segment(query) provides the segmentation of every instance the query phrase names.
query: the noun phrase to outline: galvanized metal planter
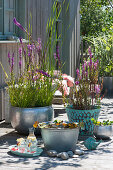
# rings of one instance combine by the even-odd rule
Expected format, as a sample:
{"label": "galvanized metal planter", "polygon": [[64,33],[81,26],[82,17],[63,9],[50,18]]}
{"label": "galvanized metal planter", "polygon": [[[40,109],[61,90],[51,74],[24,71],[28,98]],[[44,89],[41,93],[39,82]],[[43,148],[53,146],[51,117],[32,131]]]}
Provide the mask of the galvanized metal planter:
{"label": "galvanized metal planter", "polygon": [[56,150],[58,152],[68,151],[71,150],[75,150],[77,141],[78,141],[79,129],[79,128],[70,129],[68,128],[62,129],[46,128],[42,128],[41,130],[41,134],[43,139],[45,148],[48,150]]}
{"label": "galvanized metal planter", "polygon": [[[112,98],[113,96],[113,77],[103,77],[103,88],[101,93],[103,93],[101,94],[105,96],[103,97],[107,97]],[[100,77],[99,79],[101,83],[102,79],[102,78]]]}
{"label": "galvanized metal planter", "polygon": [[113,129],[112,125],[100,126],[96,126],[95,124],[94,129],[94,134],[96,138],[101,139],[108,139],[112,136],[113,132],[112,127]]}
{"label": "galvanized metal planter", "polygon": [[[10,111],[11,123],[12,127],[17,131],[22,134],[23,134],[27,135],[29,131],[30,130],[28,130],[31,126],[32,128],[35,121],[42,122],[52,121],[53,119],[53,114],[54,114],[52,106],[40,107],[30,108],[26,108],[12,107],[12,105]],[[40,133],[40,129],[37,128],[36,130],[36,134]]]}
{"label": "galvanized metal planter", "polygon": [[96,109],[88,110],[77,110],[72,107],[74,106],[68,106],[66,109],[67,114],[69,121],[74,122],[84,122],[84,130],[81,129],[79,135],[82,136],[92,136],[93,134],[94,125],[93,124],[91,120],[91,118],[98,119],[99,113],[100,113],[100,109],[94,108]]}

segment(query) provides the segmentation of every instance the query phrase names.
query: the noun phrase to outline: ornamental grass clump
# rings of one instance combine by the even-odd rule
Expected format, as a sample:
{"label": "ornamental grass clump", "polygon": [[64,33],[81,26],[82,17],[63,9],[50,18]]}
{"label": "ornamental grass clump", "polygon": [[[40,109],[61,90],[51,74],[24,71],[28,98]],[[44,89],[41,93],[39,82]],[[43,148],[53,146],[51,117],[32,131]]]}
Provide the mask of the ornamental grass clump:
{"label": "ornamental grass clump", "polygon": [[[54,57],[55,53],[54,53],[53,49],[55,49],[56,41],[54,41],[53,36],[54,32],[54,28],[53,23],[54,25],[55,20],[50,19],[50,21],[47,26],[47,36],[49,32],[49,34],[48,38],[46,40],[43,46],[40,38],[39,37],[37,41],[32,40],[32,36],[28,30],[26,29],[14,18],[13,20],[14,24],[27,34],[28,39],[28,43],[23,43],[23,41],[21,37],[20,40],[20,46],[18,52],[18,77],[15,73],[15,54],[8,53],[8,61],[10,69],[10,76],[8,76],[4,69],[2,64],[0,63],[5,73],[7,79],[6,81],[8,85],[8,91],[11,105],[16,107],[27,108],[36,107],[51,106],[55,91],[58,89],[59,85],[59,81],[58,81],[61,77],[61,72],[58,72],[56,81],[54,77],[54,71],[56,67],[55,63],[60,61],[57,57],[59,52],[59,49],[57,49],[56,56],[55,60]],[[52,27],[53,31],[51,31]]]}
{"label": "ornamental grass clump", "polygon": [[89,54],[89,58],[88,59],[83,61],[84,62],[80,65],[80,69],[78,69],[76,70],[77,76],[75,83],[70,93],[71,103],[75,109],[80,110],[89,110],[95,108],[95,106],[98,106],[99,108],[100,102],[100,95],[102,88],[102,84],[103,83],[99,84],[98,79],[98,72],[99,62],[98,60],[94,61],[90,47],[88,50]]}

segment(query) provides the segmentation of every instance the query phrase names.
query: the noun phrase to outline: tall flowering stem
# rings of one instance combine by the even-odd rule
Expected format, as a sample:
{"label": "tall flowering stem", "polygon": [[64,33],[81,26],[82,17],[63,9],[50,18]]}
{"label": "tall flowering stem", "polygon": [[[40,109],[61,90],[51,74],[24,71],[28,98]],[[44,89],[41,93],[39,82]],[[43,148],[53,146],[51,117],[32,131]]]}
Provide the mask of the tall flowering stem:
{"label": "tall flowering stem", "polygon": [[83,110],[91,109],[96,105],[100,106],[99,105],[100,101],[101,86],[101,85],[98,84],[98,67],[99,61],[94,61],[93,54],[92,56],[91,48],[88,49],[89,55],[89,57],[87,61],[85,59],[82,65],[81,63],[80,69],[78,69],[76,70],[77,78],[75,82],[74,88],[73,88],[74,93],[74,97],[72,101],[73,105],[76,109]]}

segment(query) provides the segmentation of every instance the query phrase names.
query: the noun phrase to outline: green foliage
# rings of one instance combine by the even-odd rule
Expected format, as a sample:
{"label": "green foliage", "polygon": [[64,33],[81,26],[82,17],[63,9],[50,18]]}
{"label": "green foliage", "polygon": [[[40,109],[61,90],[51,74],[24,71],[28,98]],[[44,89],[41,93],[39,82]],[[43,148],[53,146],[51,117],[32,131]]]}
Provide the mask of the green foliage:
{"label": "green foliage", "polygon": [[85,36],[84,35],[83,40],[86,40],[92,48],[94,55],[95,53],[95,59],[96,57],[99,61],[99,75],[102,76],[113,76],[113,26],[111,26],[109,30],[108,30],[104,28],[103,31],[105,31],[99,34],[99,35],[95,37],[96,36]]}
{"label": "green foliage", "polygon": [[94,125],[101,126],[105,126],[112,125],[113,123],[113,121],[112,121],[106,120],[108,121],[103,120],[103,122],[99,122],[101,121],[96,120],[93,118],[91,118],[91,122],[92,121]]}
{"label": "green foliage", "polygon": [[81,35],[85,35],[86,36],[90,35],[91,36],[95,36],[102,32],[102,31],[104,28],[108,30],[109,30],[113,22],[113,14],[111,5],[112,1],[113,0],[84,0],[86,1],[82,0],[80,1],[80,5],[81,11],[80,9],[81,19]]}

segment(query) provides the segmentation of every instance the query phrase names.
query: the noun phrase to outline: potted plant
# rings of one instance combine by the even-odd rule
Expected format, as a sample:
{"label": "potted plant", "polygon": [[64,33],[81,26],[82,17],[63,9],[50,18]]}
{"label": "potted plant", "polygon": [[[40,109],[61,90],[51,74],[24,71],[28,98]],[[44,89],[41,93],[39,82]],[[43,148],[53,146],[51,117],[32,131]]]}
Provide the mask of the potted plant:
{"label": "potted plant", "polygon": [[[59,82],[58,80],[61,76],[61,72],[58,72],[57,77],[57,82],[54,78],[55,62],[56,64],[56,62],[53,56],[54,56],[53,50],[55,45],[55,41],[51,41],[52,37],[52,31],[51,33],[45,42],[45,45],[42,45],[41,39],[38,38],[37,42],[32,39],[32,35],[26,30],[28,29],[23,28],[21,24],[14,18],[13,20],[14,24],[24,31],[27,35],[29,39],[28,43],[24,45],[22,41],[22,38],[20,38],[19,57],[19,61],[18,65],[19,69],[18,76],[15,75],[14,62],[15,55],[13,54],[8,53],[8,60],[10,68],[10,74],[9,78],[6,72],[5,72],[7,80],[9,97],[10,97],[11,109],[10,113],[11,123],[13,127],[17,131],[24,134],[28,134],[28,129],[33,126],[34,121],[36,121],[36,120],[40,122],[47,121],[51,121],[53,118],[53,113],[52,102],[54,95],[55,91],[57,90],[59,86]],[[50,23],[47,32],[49,32],[50,27],[51,29],[53,23]],[[53,30],[54,32],[54,28],[53,26]]]}
{"label": "potted plant", "polygon": [[101,122],[97,120],[96,121],[93,117],[91,120],[93,122],[94,126],[94,136],[99,139],[108,139],[112,136],[113,130],[112,129],[113,121],[105,120],[107,121],[104,120]]}
{"label": "potted plant", "polygon": [[69,103],[68,104],[66,108],[66,110],[69,121],[75,122],[79,122],[83,121],[85,125],[85,126],[84,130],[80,130],[80,135],[83,136],[89,136],[93,135],[93,130],[94,126],[92,122],[91,123],[91,119],[93,116],[96,120],[98,118],[100,110],[100,94],[102,86],[102,83],[100,86],[98,83],[98,67],[99,61],[94,59],[92,56],[91,50],[90,47],[88,51],[89,53],[89,59],[85,60],[84,61],[82,65],[81,63],[80,69],[78,69],[76,70],[77,74],[77,77],[73,87],[71,90],[70,95],[70,101],[68,100]]}
{"label": "potted plant", "polygon": [[48,150],[54,150],[59,152],[66,151],[75,150],[77,141],[78,141],[79,130],[83,125],[82,123],[80,124],[73,122],[64,121],[58,120],[53,121],[55,122],[45,122],[39,123],[36,121],[33,126],[35,127],[33,128],[41,128],[41,133],[45,148]]}
{"label": "potted plant", "polygon": [[102,33],[101,33],[97,36],[93,36],[83,37],[83,40],[86,40],[91,45],[96,58],[99,58],[99,76],[100,82],[103,78],[103,88],[101,93],[106,97],[112,97],[113,95],[113,85],[112,87],[113,81],[113,49],[113,30],[112,32],[113,26],[111,26],[110,29],[104,28],[102,29]]}

